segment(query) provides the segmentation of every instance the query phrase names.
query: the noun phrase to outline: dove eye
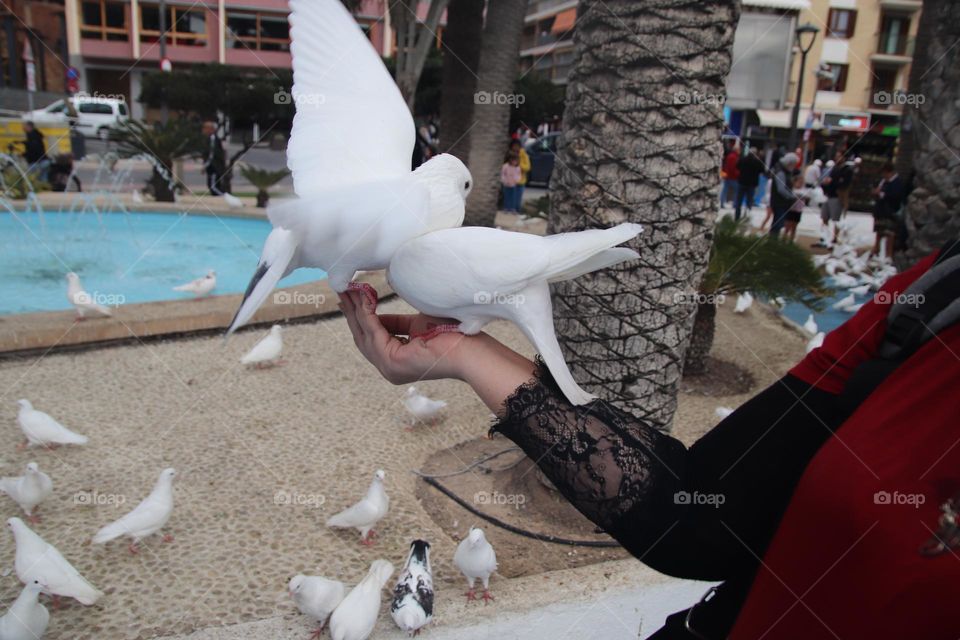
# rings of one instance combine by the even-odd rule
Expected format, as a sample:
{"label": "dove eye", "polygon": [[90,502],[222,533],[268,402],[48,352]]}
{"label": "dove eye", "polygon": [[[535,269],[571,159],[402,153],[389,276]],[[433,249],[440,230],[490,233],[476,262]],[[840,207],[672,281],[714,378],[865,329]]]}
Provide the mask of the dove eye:
{"label": "dove eye", "polygon": [[464,184],[464,189],[466,190],[470,188],[470,182],[468,181],[467,180]]}

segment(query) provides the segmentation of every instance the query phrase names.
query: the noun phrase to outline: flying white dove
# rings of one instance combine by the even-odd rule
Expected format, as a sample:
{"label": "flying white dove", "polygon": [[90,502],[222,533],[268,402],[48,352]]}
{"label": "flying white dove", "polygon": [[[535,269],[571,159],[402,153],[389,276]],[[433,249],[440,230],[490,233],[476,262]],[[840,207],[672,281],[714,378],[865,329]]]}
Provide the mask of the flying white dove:
{"label": "flying white dove", "polygon": [[391,563],[383,559],[374,560],[365,578],[352,589],[334,611],[330,618],[330,632],[333,640],[367,640],[376,625],[381,602],[381,592],[394,570]]}
{"label": "flying white dove", "polygon": [[357,503],[345,510],[330,517],[326,522],[326,527],[347,528],[357,528],[361,534],[361,544],[368,546],[373,544],[372,538],[375,534],[372,527],[387,514],[389,507],[389,497],[385,491],[383,482],[385,477],[385,471],[378,469],[364,497]]}
{"label": "flying white dove", "polygon": [[283,349],[282,328],[280,325],[272,325],[269,334],[255,344],[253,348],[242,357],[240,362],[245,365],[250,365],[260,368],[279,364]]}
{"label": "flying white dove", "polygon": [[405,397],[402,401],[405,407],[412,417],[411,428],[418,421],[426,423],[433,423],[441,410],[447,406],[447,402],[440,400],[434,400],[420,393],[414,386],[410,386],[407,390]]}
{"label": "flying white dove", "polygon": [[802,326],[805,331],[811,335],[817,334],[819,330],[813,314],[809,314],[807,319]]}
{"label": "flying white dove", "polygon": [[733,409],[728,407],[722,406],[718,406],[715,410],[715,415],[722,420],[731,415],[734,411]]}
{"label": "flying white dove", "polygon": [[834,309],[841,310],[856,304],[855,294],[851,293],[850,294],[842,298],[833,304],[832,307]]}
{"label": "flying white dove", "polygon": [[0,640],[40,640],[46,631],[49,621],[49,613],[45,606],[39,602],[38,596],[44,590],[44,585],[40,579],[35,579],[23,587],[20,594],[10,607],[5,615],[0,618]]}
{"label": "flying white dove", "polygon": [[[92,538],[93,544],[103,544],[122,536],[129,536],[132,540],[128,547],[132,554],[138,553],[138,545],[141,540],[159,531],[167,522],[171,516],[174,504],[173,497],[173,482],[176,472],[172,467],[162,471],[150,494],[130,512],[114,522],[101,528]],[[173,541],[169,535],[163,537],[165,542]]]}
{"label": "flying white dove", "polygon": [[825,333],[821,331],[812,337],[808,342],[806,346],[806,353],[810,354],[809,353],[815,349],[820,347],[823,343],[825,338]]}
{"label": "flying white dove", "polygon": [[243,201],[239,198],[229,193],[223,193],[222,196],[224,200],[228,207],[236,209],[243,208],[245,205]]}
{"label": "flying white dove", "polygon": [[46,542],[26,525],[20,518],[14,517],[7,521],[16,541],[15,570],[21,582],[27,585],[39,580],[42,593],[55,596],[71,597],[86,605],[93,605],[103,594],[85,579],[80,574],[60,553],[56,548]]}
{"label": "flying white dove", "polygon": [[738,295],[734,309],[734,313],[743,313],[751,307],[754,299],[750,292],[745,292]]}
{"label": "flying white dove", "polygon": [[288,586],[288,591],[300,612],[316,621],[320,625],[310,638],[314,640],[320,637],[328,619],[331,614],[344,598],[346,591],[345,586],[341,582],[318,576],[307,576],[299,573],[291,579]]}
{"label": "flying white dove", "polygon": [[24,446],[33,446],[37,445],[49,447],[55,447],[60,445],[73,444],[82,445],[88,443],[88,438],[72,431],[62,425],[46,413],[35,409],[29,401],[21,398],[18,402],[20,408],[18,414],[18,422],[27,440]]}
{"label": "flying white dove", "polygon": [[497,568],[497,563],[495,551],[485,537],[483,530],[472,526],[467,537],[460,542],[454,556],[454,563],[467,579],[469,588],[465,594],[468,601],[476,599],[474,585],[476,580],[480,579],[483,586],[482,599],[486,602],[494,599],[489,592],[489,577]]}
{"label": "flying white dove", "polygon": [[[30,521],[35,523],[40,518],[34,514],[39,504],[51,495],[53,489],[50,477],[41,471],[35,462],[29,462],[23,476],[15,477],[6,477],[0,478],[0,491],[12,498],[24,511]],[[0,640],[4,636],[0,635]]]}
{"label": "flying white dove", "polygon": [[210,270],[206,275],[179,286],[174,287],[173,290],[176,291],[192,293],[197,299],[208,295],[213,291],[216,286],[217,281],[215,271]]}
{"label": "flying white dove", "polygon": [[338,294],[350,288],[361,289],[375,303],[376,293],[367,283],[351,283],[357,270],[380,270],[386,268],[393,253],[404,242],[429,231],[458,226],[463,222],[465,201],[473,183],[464,163],[448,153],[435,156],[411,173],[410,168],[416,133],[412,116],[395,83],[366,36],[339,0],[290,0],[290,30],[294,80],[292,95],[296,109],[286,157],[298,198],[269,208],[268,216],[274,228],[266,240],[257,267],[227,335],[248,321],[280,279],[298,268],[311,267],[326,270],[329,284]]}
{"label": "flying white dove", "polygon": [[441,325],[420,337],[427,340],[442,332],[454,331],[473,336],[491,321],[502,319],[513,321],[534,346],[568,400],[575,405],[581,405],[595,398],[577,385],[564,360],[554,330],[549,283],[562,281],[640,257],[633,249],[616,246],[633,238],[643,230],[639,224],[624,223],[605,230],[587,230],[544,237],[483,227],[470,227],[440,230],[408,241],[393,256],[387,274],[389,284],[404,300],[425,314],[458,320],[460,325]]}
{"label": "flying white dove", "polygon": [[94,301],[90,294],[83,290],[79,277],[76,273],[71,272],[65,275],[68,283],[67,292],[67,300],[75,307],[77,314],[76,318],[81,321],[88,317],[108,317],[112,316],[112,312],[108,307],[99,304]]}
{"label": "flying white dove", "polygon": [[407,560],[394,589],[390,612],[397,625],[410,636],[417,635],[421,629],[432,620],[434,597],[432,574],[430,559],[430,544],[422,540],[414,540],[411,545]]}

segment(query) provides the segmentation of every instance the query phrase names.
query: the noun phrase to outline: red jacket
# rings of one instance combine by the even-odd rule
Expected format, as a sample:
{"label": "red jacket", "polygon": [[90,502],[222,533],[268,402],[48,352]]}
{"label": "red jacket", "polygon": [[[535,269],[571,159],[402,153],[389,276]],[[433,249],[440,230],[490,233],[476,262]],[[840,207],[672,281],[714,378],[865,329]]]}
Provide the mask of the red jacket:
{"label": "red jacket", "polygon": [[[939,506],[960,490],[960,325],[955,324],[927,342],[876,389],[814,456],[805,471],[769,548],[730,637],[736,639],[808,640],[813,638],[957,640],[960,630],[956,601],[960,598],[960,548],[933,557],[921,555],[918,550],[938,531]],[[810,354],[790,373],[825,391],[839,393],[855,366],[873,356],[884,334],[889,303],[870,302],[856,316],[827,336],[823,346]],[[932,257],[887,282],[888,301],[926,271],[933,261]]]}
{"label": "red jacket", "polygon": [[725,175],[725,179],[732,180],[737,180],[739,177],[738,161],[739,163],[740,155],[735,151],[730,151],[724,158],[722,168]]}

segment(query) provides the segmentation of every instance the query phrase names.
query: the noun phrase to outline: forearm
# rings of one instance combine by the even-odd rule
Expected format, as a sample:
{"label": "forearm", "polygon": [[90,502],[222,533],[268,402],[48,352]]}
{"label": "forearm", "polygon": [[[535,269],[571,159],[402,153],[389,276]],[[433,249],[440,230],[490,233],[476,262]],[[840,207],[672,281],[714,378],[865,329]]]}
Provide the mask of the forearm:
{"label": "forearm", "polygon": [[522,385],[533,379],[536,367],[533,362],[510,349],[485,333],[465,339],[460,356],[462,373],[459,378],[469,384],[477,395],[494,414],[501,415],[506,399]]}

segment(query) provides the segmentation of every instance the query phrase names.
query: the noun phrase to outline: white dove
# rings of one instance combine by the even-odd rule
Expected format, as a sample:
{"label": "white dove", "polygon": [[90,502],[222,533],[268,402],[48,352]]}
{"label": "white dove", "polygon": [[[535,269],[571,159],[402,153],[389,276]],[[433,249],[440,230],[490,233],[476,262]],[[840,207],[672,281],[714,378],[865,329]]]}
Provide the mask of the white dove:
{"label": "white dove", "polygon": [[352,589],[334,611],[330,618],[330,632],[333,640],[367,640],[376,625],[381,602],[381,592],[394,570],[391,563],[383,559],[374,560],[365,578]]}
{"label": "white dove", "polygon": [[393,252],[405,241],[432,230],[459,226],[463,222],[465,201],[473,183],[469,172],[461,161],[448,153],[435,156],[411,173],[411,159],[415,141],[415,128],[411,113],[392,78],[366,36],[339,0],[290,0],[290,30],[294,80],[292,95],[296,109],[286,156],[298,198],[269,208],[268,215],[274,228],[264,243],[261,258],[227,335],[248,321],[280,279],[300,267],[320,268],[327,272],[329,285],[338,293],[350,288],[361,289],[375,303],[376,293],[368,284],[351,282],[357,271],[386,269]]}
{"label": "white dove", "polygon": [[414,386],[410,386],[407,390],[405,397],[402,401],[405,407],[412,417],[411,427],[418,421],[426,423],[433,423],[441,410],[447,406],[447,402],[440,400],[434,400],[420,393]]}
{"label": "white dove", "polygon": [[738,295],[734,309],[734,313],[743,313],[751,307],[754,299],[750,292],[745,292]]}
{"label": "white dove", "polygon": [[282,328],[280,325],[273,325],[269,333],[241,358],[240,362],[245,365],[252,365],[258,368],[279,364],[283,349]]}
{"label": "white dove", "polygon": [[331,614],[344,598],[346,591],[344,583],[318,576],[307,576],[299,573],[291,579],[288,586],[288,591],[300,612],[316,621],[320,626],[314,632],[310,640],[320,637],[328,619]]}
{"label": "white dove", "polygon": [[833,276],[833,284],[839,288],[851,288],[857,286],[860,281],[858,278],[848,273],[841,273]]}
{"label": "white dove", "polygon": [[819,330],[813,314],[809,314],[807,319],[802,327],[805,331],[811,335],[817,334]]}
{"label": "white dove", "polygon": [[133,203],[140,204],[144,202],[142,195],[138,189],[134,189],[131,195]]}
{"label": "white dove", "polygon": [[820,347],[823,343],[825,338],[825,333],[821,331],[812,337],[808,342],[806,346],[806,353],[810,354],[809,353],[815,349]]}
{"label": "white dove", "polygon": [[[6,477],[0,478],[0,492],[6,493],[10,497],[23,509],[31,522],[37,522],[40,518],[34,514],[39,504],[52,494],[52,482],[49,476],[41,471],[35,462],[29,462],[26,467],[24,475],[17,477]],[[4,636],[0,635],[0,640]]]}
{"label": "white dove", "polygon": [[843,307],[842,310],[848,313],[853,314],[857,313],[864,305],[866,303],[860,303],[858,304],[854,304]]}
{"label": "white dove", "polygon": [[[138,553],[138,545],[141,540],[159,531],[167,522],[171,516],[174,504],[173,497],[173,482],[176,472],[173,468],[166,468],[161,473],[150,494],[130,512],[114,522],[101,528],[92,538],[93,544],[104,544],[124,535],[129,536],[132,540],[128,547],[132,554]],[[169,534],[163,538],[166,543],[173,540]]]}
{"label": "white dove", "polygon": [[213,291],[216,286],[217,281],[215,271],[210,270],[206,275],[179,286],[173,288],[174,291],[193,293],[196,298],[200,298],[208,295]]}
{"label": "white dove", "polygon": [[640,257],[633,249],[615,246],[633,238],[643,230],[639,224],[625,223],[605,230],[587,230],[544,237],[483,227],[471,227],[441,230],[408,241],[393,256],[387,274],[389,284],[404,300],[425,314],[458,320],[460,325],[441,325],[420,337],[426,340],[444,331],[459,331],[468,335],[477,334],[489,322],[500,319],[513,321],[538,351],[565,396],[575,405],[582,405],[595,397],[578,387],[564,360],[554,330],[549,283],[567,280]]}
{"label": "white dove", "polygon": [[29,584],[38,579],[43,593],[55,596],[71,597],[86,605],[93,605],[103,594],[85,579],[80,574],[60,553],[55,547],[49,544],[33,531],[19,518],[14,517],[7,520],[16,541],[15,566],[16,574],[22,583]]}
{"label": "white dove", "polygon": [[474,585],[476,580],[480,579],[483,586],[482,598],[485,602],[494,599],[489,592],[489,577],[497,568],[497,563],[495,551],[485,537],[483,530],[472,526],[467,537],[459,543],[454,556],[454,563],[467,579],[469,588],[465,594],[468,601],[476,599]]}
{"label": "white dove", "polygon": [[112,316],[112,312],[108,307],[99,304],[94,301],[90,294],[83,290],[79,277],[76,273],[71,272],[66,274],[66,278],[68,283],[67,292],[67,300],[75,307],[77,314],[77,320],[85,320],[87,316],[94,317],[108,317]]}
{"label": "white dove", "polygon": [[68,444],[84,445],[89,439],[68,429],[44,412],[34,409],[31,403],[26,399],[22,399],[18,401],[20,408],[18,414],[18,422],[27,440],[26,444],[21,446],[31,446],[38,445],[52,447]]}
{"label": "white dove", "polygon": [[326,527],[347,528],[357,528],[361,534],[361,543],[368,546],[373,544],[372,538],[375,534],[372,527],[387,514],[389,507],[389,498],[385,491],[383,482],[385,477],[385,472],[378,469],[364,497],[357,503],[345,510],[330,517],[326,522]]}
{"label": "white dove", "polygon": [[394,590],[390,611],[392,617],[398,626],[409,635],[417,635],[421,629],[432,620],[434,597],[432,574],[430,559],[430,544],[422,540],[413,540],[407,559]]}
{"label": "white dove", "polygon": [[848,291],[853,294],[858,295],[865,295],[869,292],[870,288],[870,284],[864,284],[859,286],[850,288]]}
{"label": "white dove", "polygon": [[236,209],[243,208],[245,205],[243,201],[239,198],[229,193],[223,193],[222,196],[224,200],[228,207]]}
{"label": "white dove", "polygon": [[833,304],[831,308],[840,310],[855,304],[856,302],[855,296],[852,292],[850,294],[842,298]]}
{"label": "white dove", "polygon": [[39,602],[38,596],[45,589],[42,580],[38,578],[25,585],[16,599],[3,617],[0,617],[0,640],[40,640],[46,631],[49,621],[49,613],[45,606]]}

